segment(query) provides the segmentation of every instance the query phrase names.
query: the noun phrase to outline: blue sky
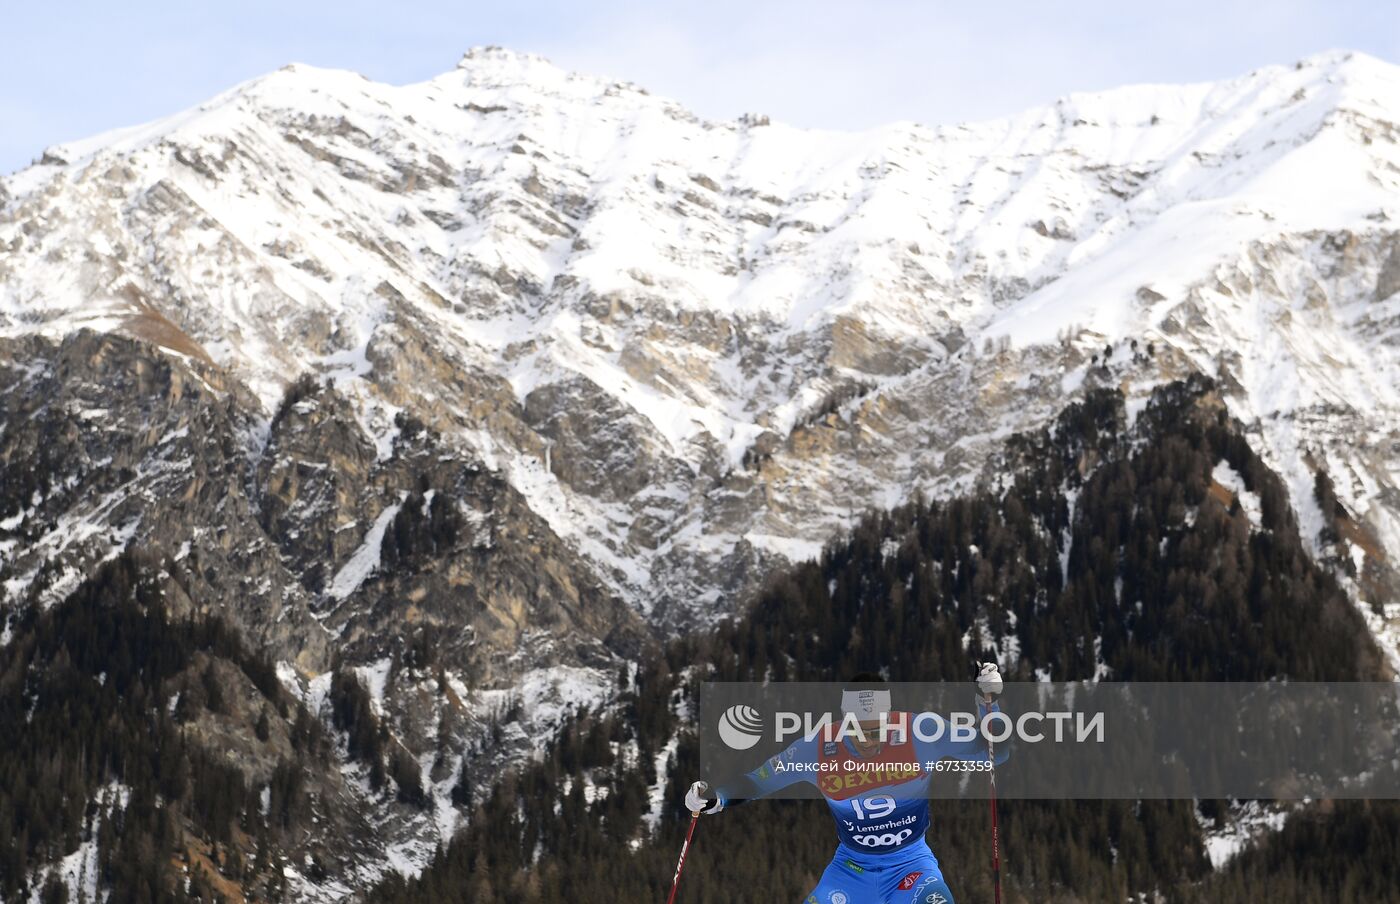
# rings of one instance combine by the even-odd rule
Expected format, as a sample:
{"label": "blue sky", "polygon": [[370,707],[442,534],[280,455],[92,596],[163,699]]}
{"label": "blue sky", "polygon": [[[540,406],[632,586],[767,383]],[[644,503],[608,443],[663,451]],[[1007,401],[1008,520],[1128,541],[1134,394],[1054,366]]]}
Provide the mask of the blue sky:
{"label": "blue sky", "polygon": [[1068,93],[1147,81],[1192,81],[1225,77],[1334,48],[1361,50],[1400,63],[1400,2],[1183,1],[1135,11],[1122,2],[1038,3],[875,0],[711,0],[707,3],[559,2],[462,3],[425,0],[311,2],[254,0],[130,0],[10,4],[0,14],[5,36],[0,54],[0,174],[25,166],[47,145],[177,112],[245,79],[294,61],[355,70],[394,84],[421,80],[448,69],[472,45],[493,44],[544,54],[565,67],[635,81],[713,118],[754,111],[805,127],[856,128],[899,119],[946,123],[1006,114]]}

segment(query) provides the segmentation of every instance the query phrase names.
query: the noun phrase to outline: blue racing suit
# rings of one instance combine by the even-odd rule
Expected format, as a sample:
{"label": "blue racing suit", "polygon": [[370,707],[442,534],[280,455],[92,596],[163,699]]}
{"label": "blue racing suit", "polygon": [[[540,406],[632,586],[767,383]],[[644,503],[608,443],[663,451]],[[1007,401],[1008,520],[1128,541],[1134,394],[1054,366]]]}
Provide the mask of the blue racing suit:
{"label": "blue racing suit", "polygon": [[[920,740],[920,732],[910,731],[913,722],[904,722],[905,730],[892,732],[876,750],[862,756],[849,738],[841,738],[835,726],[803,738],[734,783],[714,789],[722,802],[762,797],[802,781],[816,785],[837,823],[838,847],[816,888],[803,900],[803,904],[952,904],[953,899],[925,837],[930,823],[928,785],[938,772],[952,772],[947,778],[956,781],[967,772],[990,768],[986,743],[980,734],[970,739],[955,739],[949,730],[936,740]],[[890,715],[890,723],[916,718],[907,713]],[[1007,751],[997,749],[997,763],[1007,759]],[[979,703],[979,717],[989,710]]]}

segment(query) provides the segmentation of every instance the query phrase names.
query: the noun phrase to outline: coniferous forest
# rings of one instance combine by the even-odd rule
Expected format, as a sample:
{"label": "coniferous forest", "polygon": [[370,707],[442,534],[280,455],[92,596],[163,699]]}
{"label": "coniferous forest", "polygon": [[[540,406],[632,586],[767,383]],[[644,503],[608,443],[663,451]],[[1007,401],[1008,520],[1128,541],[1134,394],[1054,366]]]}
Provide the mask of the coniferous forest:
{"label": "coniferous forest", "polygon": [[[417,879],[390,876],[368,895],[376,902],[588,902],[665,900],[687,820],[681,797],[700,767],[692,724],[696,684],[706,680],[836,680],[857,670],[879,670],[895,681],[970,679],[974,662],[995,652],[966,647],[965,637],[1015,638],[1020,658],[1005,664],[1009,680],[1088,679],[1105,666],[1117,680],[1367,680],[1384,676],[1382,660],[1338,581],[1309,557],[1280,480],[1257,458],[1204,379],[1164,387],[1131,424],[1119,393],[1097,390],[1040,433],[1014,436],[995,468],[1004,481],[954,500],[920,500],[867,518],[815,561],[773,576],[748,613],[711,631],[690,633],[619,676],[620,698],[603,712],[580,712],[535,761],[504,775],[464,773],[453,799],[470,812],[468,824]],[[423,794],[415,762],[399,755],[354,677],[338,671],[331,683],[325,723],[283,689],[273,669],[218,619],[173,616],[148,577],[159,565],[129,554],[110,563],[60,606],[27,615],[0,658],[0,833],[0,899],[18,900],[32,867],[96,842],[97,886],[115,902],[284,898],[275,858],[290,851],[312,863],[335,852],[297,848],[310,818],[334,818],[328,790],[308,788],[337,741],[369,768],[370,780],[411,803]],[[1205,830],[1230,818],[1229,802],[1005,801],[1001,804],[1002,872],[1008,902],[1163,900],[1189,902],[1400,901],[1400,808],[1389,802],[1320,802],[1295,809],[1283,828],[1213,872],[1204,847]],[[835,846],[828,815],[818,801],[757,801],[702,820],[679,897],[682,902],[797,901],[812,886]],[[936,802],[930,841],[959,902],[991,900],[988,807],[981,800]],[[1211,475],[1224,460],[1260,500],[1259,524]],[[219,740],[237,736],[250,745],[239,763],[220,753]],[[46,903],[66,900],[64,888],[54,882],[37,891]],[[415,651],[415,666],[432,670],[431,646]],[[651,793],[662,789],[660,817],[649,823]]]}
{"label": "coniferous forest", "polygon": [[[150,563],[128,554],[105,566],[62,604],[42,614],[31,613],[0,655],[0,730],[9,741],[0,752],[0,900],[16,900],[31,867],[71,854],[83,842],[96,842],[96,883],[112,902],[213,901],[224,895],[218,889],[259,873],[273,874],[269,857],[304,821],[305,765],[327,757],[326,738],[319,722],[284,690],[269,662],[246,649],[234,631],[218,618],[175,620],[164,609]],[[258,740],[266,755],[266,808],[246,769],[218,752],[196,718]],[[67,891],[52,876],[42,892],[45,904],[64,901]],[[188,887],[174,879],[174,863],[192,865]]]}

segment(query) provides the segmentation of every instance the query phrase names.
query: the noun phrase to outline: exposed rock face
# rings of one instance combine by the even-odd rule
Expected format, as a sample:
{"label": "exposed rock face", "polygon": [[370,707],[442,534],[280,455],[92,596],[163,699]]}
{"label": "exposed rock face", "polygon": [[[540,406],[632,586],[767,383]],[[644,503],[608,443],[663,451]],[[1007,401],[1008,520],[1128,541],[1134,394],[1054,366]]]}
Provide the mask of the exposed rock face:
{"label": "exposed rock face", "polygon": [[[708,122],[634,87],[565,73],[536,58],[484,49],[429,83],[393,88],[346,73],[290,66],[161,123],[59,147],[0,187],[0,605],[56,600],[98,561],[131,544],[164,551],[192,606],[217,607],[306,677],[323,672],[335,652],[386,681],[383,706],[398,732],[421,750],[433,725],[461,717],[433,774],[449,786],[486,698],[503,707],[518,687],[541,716],[605,695],[619,665],[650,637],[732,614],[775,567],[813,554],[865,510],[999,480],[994,453],[1011,433],[1040,424],[1091,385],[1123,387],[1133,413],[1153,386],[1200,370],[1219,381],[1223,403],[1252,430],[1262,456],[1288,481],[1300,524],[1319,554],[1350,564],[1374,630],[1394,652],[1400,544],[1400,355],[1397,351],[1400,70],[1361,56],[1331,55],[1213,85],[1139,88],[1069,98],[1003,121],[938,129],[901,125],[859,134],[807,133],[762,121]],[[1333,541],[1313,493],[1316,473],[1330,474],[1349,529]],[[399,666],[424,647],[435,667]]]}
{"label": "exposed rock face", "polygon": [[142,343],[118,336],[85,332],[70,335],[60,346],[37,338],[2,340],[5,392],[0,399],[0,457],[5,475],[0,501],[5,514],[3,584],[12,602],[31,600],[47,603],[63,598],[97,564],[130,546],[169,556],[169,569],[197,608],[225,612],[274,655],[315,667],[328,661],[328,640],[310,616],[307,597],[259,526],[258,514],[247,495],[255,400],[214,367],[162,355]]}
{"label": "exposed rock face", "polygon": [[1377,281],[1373,299],[1377,302],[1383,302],[1400,292],[1400,241],[1392,241]]}
{"label": "exposed rock face", "polygon": [[272,421],[269,441],[257,467],[261,525],[278,540],[281,552],[301,578],[305,588],[312,594],[326,593],[335,563],[345,561],[360,541],[362,531],[356,531],[361,491],[365,488],[376,459],[376,448],[360,428],[352,407],[338,394],[303,383],[290,393]]}
{"label": "exposed rock face", "polygon": [[[215,368],[164,356],[138,341],[84,331],[55,346],[41,339],[6,340],[8,369],[1,452],[5,466],[6,588],[14,600],[58,600],[96,563],[127,547],[162,552],[188,598],[228,614],[276,656],[319,671],[332,647],[388,653],[403,626],[449,625],[463,666],[483,680],[498,680],[491,663],[520,653],[528,634],[538,645],[562,636],[568,662],[606,663],[613,653],[635,653],[649,637],[636,615],[602,588],[589,570],[505,482],[475,461],[458,458],[415,418],[403,414],[383,457],[358,425],[353,407],[330,385],[300,383],[268,425],[255,422],[256,402]],[[552,660],[543,649],[531,649],[539,666]]]}

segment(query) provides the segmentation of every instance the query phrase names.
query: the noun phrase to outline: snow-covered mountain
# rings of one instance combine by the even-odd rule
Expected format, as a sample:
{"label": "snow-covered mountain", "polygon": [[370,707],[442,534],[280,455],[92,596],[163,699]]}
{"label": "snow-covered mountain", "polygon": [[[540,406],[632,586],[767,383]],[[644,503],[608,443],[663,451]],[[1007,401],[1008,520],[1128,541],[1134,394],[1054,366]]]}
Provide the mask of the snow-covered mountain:
{"label": "snow-covered mountain", "polygon": [[[347,73],[292,65],[166,120],[48,149],[39,163],[0,182],[0,608],[60,599],[99,563],[133,547],[162,557],[182,599],[232,614],[307,700],[319,699],[333,651],[364,669],[379,707],[411,749],[425,750],[448,705],[411,685],[383,687],[388,658],[425,636],[447,649],[449,698],[480,694],[499,710],[522,698],[544,723],[609,693],[617,664],[658,636],[733,613],[773,568],[814,554],[865,510],[998,481],[999,452],[1009,435],[1044,423],[1089,386],[1118,385],[1138,407],[1156,384],[1204,371],[1280,474],[1316,553],[1341,569],[1383,645],[1400,666],[1400,227],[1400,68],[1357,54],[1333,53],[1214,84],[1134,87],[1068,98],[1005,120],[935,128],[903,123],[858,134],[791,129],[758,114],[712,123],[635,86],[565,72],[536,57],[484,48],[432,81],[396,88]],[[395,832],[420,855],[456,823],[446,799],[466,746],[426,771],[438,810]],[[1319,475],[1329,478],[1346,513],[1337,537],[1317,506]]]}
{"label": "snow-covered mountain", "polygon": [[1335,53],[1213,84],[1138,87],[1071,97],[1002,121],[933,128],[904,123],[858,134],[792,129],[756,115],[710,123],[635,86],[563,72],[540,58],[484,48],[432,81],[396,88],[349,73],[292,65],[166,120],[48,149],[39,163],[0,182],[0,333],[61,337],[83,328],[130,333],[184,357],[211,362],[251,388],[270,416],[290,378],[306,372],[331,376],[381,450],[393,438],[395,412],[409,411],[507,480],[618,596],[664,624],[728,613],[770,562],[808,556],[859,511],[972,481],[999,439],[1053,411],[1088,378],[1144,386],[1195,367],[1227,379],[1230,401],[1289,480],[1305,523],[1316,526],[1312,472],[1325,468],[1372,538],[1356,548],[1383,562],[1400,555],[1394,469],[1400,194],[1400,69],[1359,54]]}

